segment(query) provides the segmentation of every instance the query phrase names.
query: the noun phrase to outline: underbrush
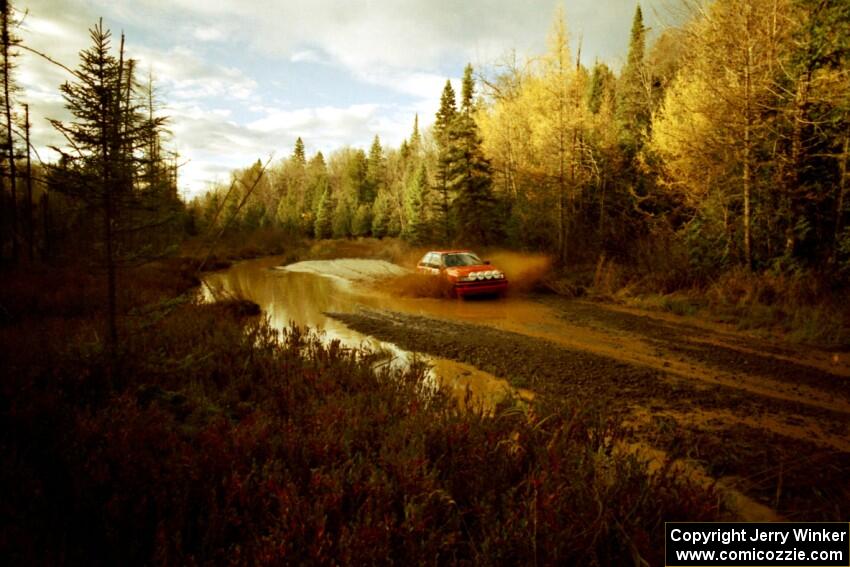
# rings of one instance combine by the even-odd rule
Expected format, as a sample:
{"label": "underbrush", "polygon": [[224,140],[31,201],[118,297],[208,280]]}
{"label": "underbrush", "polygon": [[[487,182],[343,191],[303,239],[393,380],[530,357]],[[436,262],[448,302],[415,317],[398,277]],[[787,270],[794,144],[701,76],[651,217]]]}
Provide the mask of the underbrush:
{"label": "underbrush", "polygon": [[740,268],[728,271],[707,283],[687,276],[679,269],[668,273],[648,274],[618,264],[603,257],[594,265],[575,266],[553,272],[542,281],[541,288],[568,297],[588,296],[592,299],[615,302],[646,309],[662,311],[682,316],[699,316],[760,334],[828,348],[850,349],[850,307],[844,299],[847,290],[835,289],[826,275],[804,270],[787,272],[772,270],[753,272]]}
{"label": "underbrush", "polygon": [[398,238],[386,238],[380,239],[360,237],[355,239],[337,239],[317,240],[313,242],[304,256],[308,259],[315,260],[324,260],[346,258],[362,258],[382,260],[408,267],[414,267],[423,255],[430,249],[411,245]]}
{"label": "underbrush", "polygon": [[[107,296],[105,270],[79,263],[60,265],[36,265],[25,268],[4,270],[0,276],[0,323],[18,323],[27,319],[61,318],[89,318],[102,315],[105,310]],[[118,309],[125,312],[180,295],[198,283],[193,262],[185,258],[169,258],[130,268],[118,269]]]}
{"label": "underbrush", "polygon": [[235,261],[266,256],[285,255],[284,263],[294,262],[302,258],[308,247],[307,243],[301,238],[286,230],[269,228],[246,232],[235,232],[226,234],[212,246],[212,253],[210,253],[211,243],[208,238],[197,237],[184,242],[181,248],[181,255],[195,264],[196,268],[203,262],[203,271],[213,271],[228,268]]}
{"label": "underbrush", "polygon": [[[692,288],[662,295],[633,296],[625,301],[644,307],[655,307],[680,315],[700,315],[712,320],[771,337],[782,337],[791,341],[829,348],[850,349],[850,308],[843,299],[842,292],[831,289],[830,283],[824,276],[811,272],[784,273],[771,271],[757,272],[736,269],[725,273],[706,286]],[[622,293],[618,296],[628,298],[628,294]]]}
{"label": "underbrush", "polygon": [[530,410],[507,401],[490,414],[461,411],[448,393],[435,389],[424,367],[418,364],[404,370],[390,368],[369,351],[348,349],[296,327],[279,334],[237,301],[214,303],[175,302],[156,317],[124,318],[121,344],[114,358],[103,348],[94,325],[81,318],[73,335],[58,323],[51,331],[34,322],[0,328],[3,371],[0,440],[2,531],[0,554],[6,564],[270,564],[451,563],[506,564],[557,563],[612,565],[662,561],[664,520],[714,520],[720,515],[717,495],[665,469],[650,474],[645,462],[615,449],[628,432],[616,420],[578,408],[537,404]]}

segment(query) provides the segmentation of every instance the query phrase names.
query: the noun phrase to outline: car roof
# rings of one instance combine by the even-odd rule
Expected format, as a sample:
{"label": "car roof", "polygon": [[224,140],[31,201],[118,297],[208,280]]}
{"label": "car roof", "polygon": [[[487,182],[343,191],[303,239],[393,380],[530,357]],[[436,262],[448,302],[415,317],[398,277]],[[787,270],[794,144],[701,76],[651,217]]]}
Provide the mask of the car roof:
{"label": "car roof", "polygon": [[474,254],[475,253],[470,250],[436,250],[428,252],[430,253],[434,253],[443,255],[447,254],[468,253]]}

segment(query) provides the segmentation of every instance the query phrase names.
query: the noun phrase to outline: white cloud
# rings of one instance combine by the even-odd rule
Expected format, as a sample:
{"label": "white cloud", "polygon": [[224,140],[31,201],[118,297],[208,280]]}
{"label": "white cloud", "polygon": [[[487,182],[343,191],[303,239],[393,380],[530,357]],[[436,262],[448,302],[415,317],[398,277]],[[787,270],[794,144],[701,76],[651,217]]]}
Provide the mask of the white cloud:
{"label": "white cloud", "polygon": [[317,51],[309,49],[303,49],[294,52],[290,57],[290,61],[296,63],[325,63],[326,61]]}
{"label": "white cloud", "polygon": [[[514,48],[521,55],[543,49],[557,0],[465,0],[370,0],[366,2],[343,2],[336,0],[141,0],[19,0],[19,9],[29,9],[24,36],[27,43],[74,68],[80,51],[90,44],[87,30],[102,14],[105,26],[117,31],[129,28],[127,53],[138,60],[142,76],[151,68],[173,132],[175,146],[189,163],[180,171],[181,180],[196,192],[234,167],[242,167],[273,150],[287,156],[297,135],[303,137],[310,151],[329,151],[347,144],[366,146],[377,133],[386,145],[396,145],[410,133],[414,113],[418,113],[423,130],[432,122],[447,75],[459,74],[464,63],[487,64]],[[566,7],[569,26],[575,40],[583,35],[585,62],[598,55],[609,60],[625,52],[635,0],[572,0]],[[68,119],[57,86],[70,78],[68,73],[33,55],[22,56],[17,77],[34,112],[34,134],[40,147],[63,142],[43,118]],[[646,14],[666,0],[644,0]]]}
{"label": "white cloud", "polygon": [[242,100],[248,99],[255,94],[257,83],[238,69],[211,64],[203,59],[195,52],[186,47],[178,46],[166,51],[157,50],[133,43],[128,45],[128,53],[138,60],[140,69],[144,71],[151,68],[157,85],[169,95],[179,99],[216,98],[226,98]]}
{"label": "white cloud", "polygon": [[296,129],[316,129],[328,132],[338,132],[352,127],[365,125],[375,114],[378,109],[377,105],[353,105],[346,108],[326,107],[307,108],[290,111],[281,110],[269,112],[265,117],[247,124],[248,128],[261,132],[269,132],[277,130]]}
{"label": "white cloud", "polygon": [[198,27],[193,30],[193,38],[206,42],[219,41],[223,40],[225,36],[223,31],[221,29],[214,27]]}

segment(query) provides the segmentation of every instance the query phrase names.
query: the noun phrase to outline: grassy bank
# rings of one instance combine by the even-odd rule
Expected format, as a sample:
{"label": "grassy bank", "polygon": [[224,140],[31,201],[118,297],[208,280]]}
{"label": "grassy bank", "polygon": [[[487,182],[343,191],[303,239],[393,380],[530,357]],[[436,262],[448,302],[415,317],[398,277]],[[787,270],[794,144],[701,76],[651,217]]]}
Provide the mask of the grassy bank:
{"label": "grassy bank", "polygon": [[[96,280],[64,287],[48,273],[35,285],[11,285],[12,277],[3,278],[0,301],[22,300],[30,288],[34,307],[5,320],[0,332],[3,373],[0,446],[3,520],[0,554],[8,564],[58,563],[77,564],[363,563],[473,562],[483,564],[572,563],[614,565],[642,557],[655,564],[661,563],[663,520],[715,518],[720,514],[717,496],[664,468],[651,474],[643,461],[616,449],[626,431],[614,419],[569,407],[502,405],[493,416],[461,412],[446,393],[433,391],[422,367],[400,371],[374,367],[375,355],[323,343],[308,331],[292,329],[280,335],[232,301],[205,305],[174,297],[192,284],[180,261],[154,266],[127,288],[135,299],[122,302],[121,345],[113,359],[103,348],[99,330]],[[51,287],[64,298],[39,299]]]}
{"label": "grassy bank", "polygon": [[583,297],[684,316],[694,316],[707,320],[731,325],[738,329],[760,336],[840,350],[850,349],[850,308],[846,301],[846,290],[837,286],[828,276],[811,271],[786,271],[772,270],[753,272],[742,269],[734,269],[709,279],[697,280],[682,269],[650,273],[625,267],[603,258],[594,265],[574,266],[553,271],[544,277],[538,289],[570,297]]}
{"label": "grassy bank", "polygon": [[203,237],[192,237],[181,244],[179,254],[197,266],[203,264],[203,271],[213,271],[227,268],[235,261],[257,258],[265,256],[285,256],[288,262],[296,261],[302,257],[309,248],[309,243],[300,237],[295,237],[288,231],[270,228],[246,232],[230,232],[217,239],[215,235]]}

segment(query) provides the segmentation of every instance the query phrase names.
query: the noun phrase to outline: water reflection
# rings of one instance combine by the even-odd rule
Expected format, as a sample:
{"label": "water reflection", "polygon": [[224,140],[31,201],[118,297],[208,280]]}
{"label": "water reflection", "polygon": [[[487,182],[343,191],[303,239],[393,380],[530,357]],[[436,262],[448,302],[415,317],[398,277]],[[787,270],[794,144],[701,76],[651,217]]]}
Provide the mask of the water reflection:
{"label": "water reflection", "polygon": [[[262,308],[275,328],[283,329],[293,324],[309,327],[324,334],[328,340],[338,339],[344,345],[355,348],[362,347],[386,351],[394,365],[407,365],[414,355],[390,343],[357,332],[324,314],[328,312],[350,313],[360,306],[376,308],[395,308],[408,312],[419,312],[415,302],[371,295],[339,278],[326,277],[312,273],[274,269],[280,262],[280,258],[265,258],[238,263],[227,270],[206,275],[202,292],[207,300],[222,292],[254,301]],[[445,359],[421,356],[433,366],[432,376],[440,378],[453,392],[458,399],[465,400],[467,387],[476,399],[486,407],[493,407],[510,389],[507,382],[468,365]],[[440,300],[428,301],[421,306],[425,313],[440,305]],[[455,307],[462,306],[457,302],[447,302]]]}

